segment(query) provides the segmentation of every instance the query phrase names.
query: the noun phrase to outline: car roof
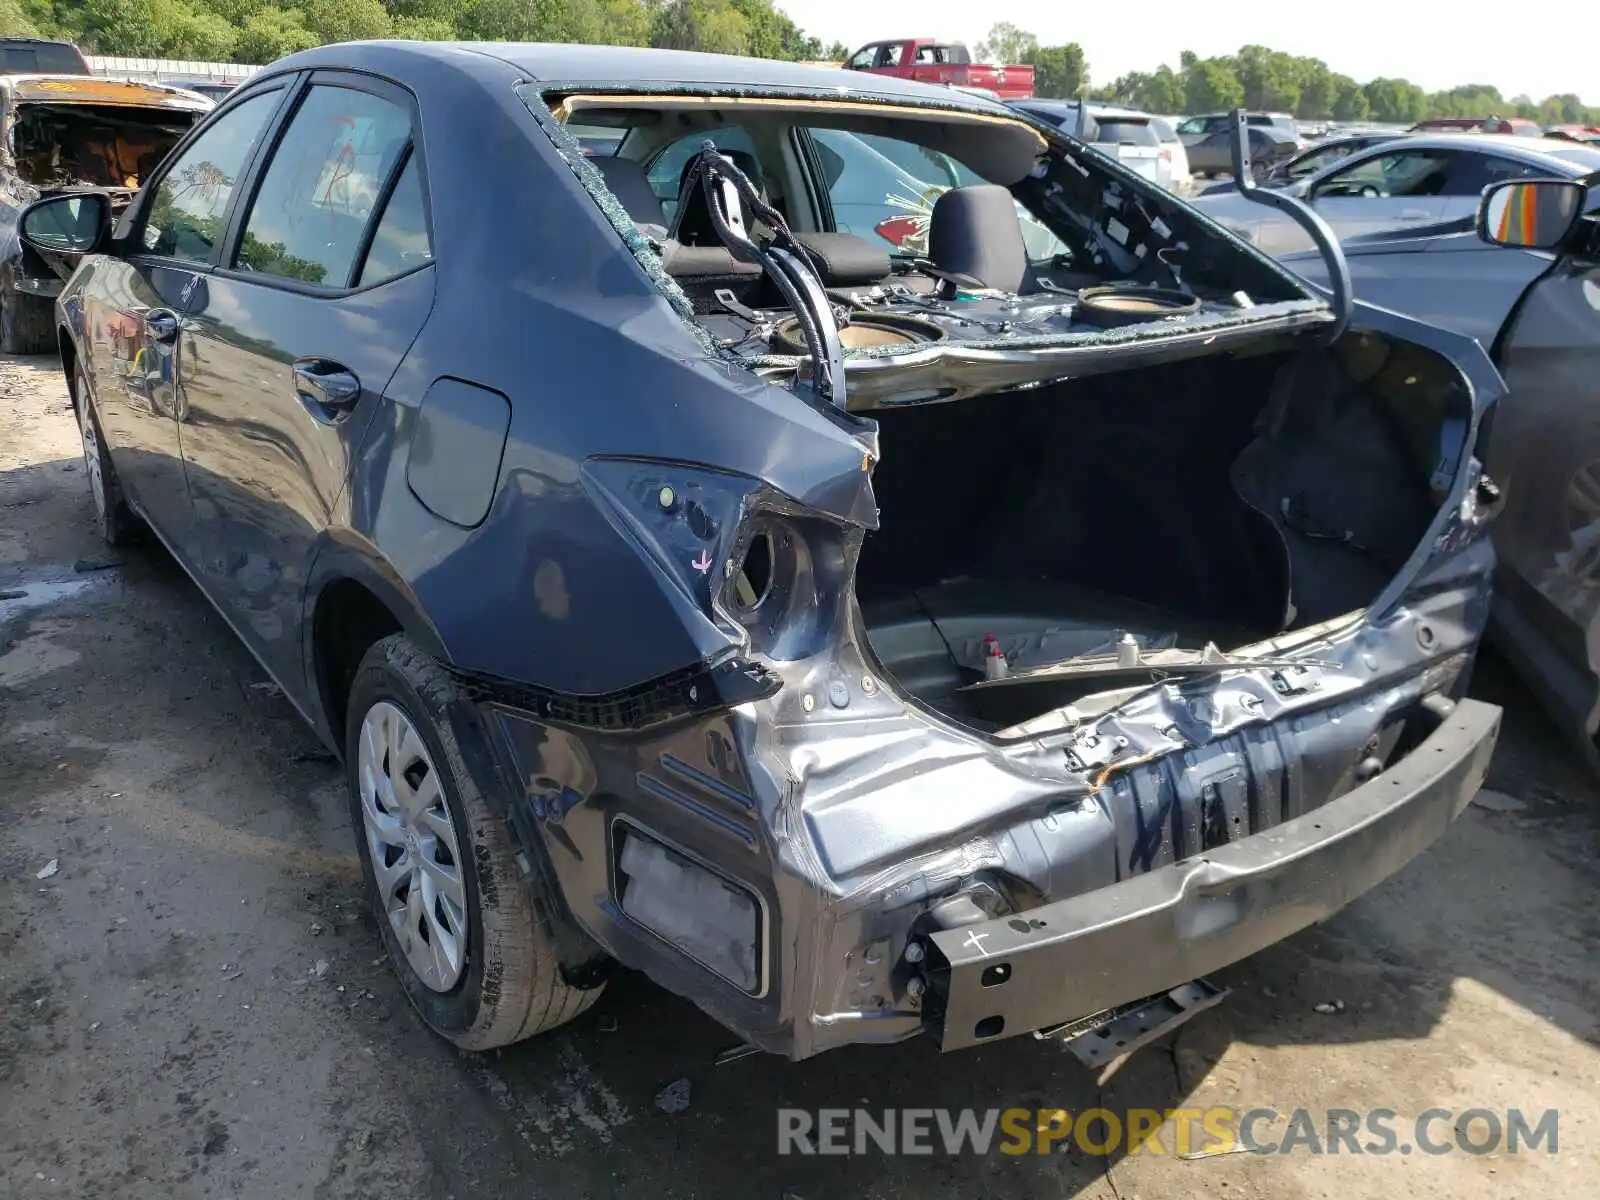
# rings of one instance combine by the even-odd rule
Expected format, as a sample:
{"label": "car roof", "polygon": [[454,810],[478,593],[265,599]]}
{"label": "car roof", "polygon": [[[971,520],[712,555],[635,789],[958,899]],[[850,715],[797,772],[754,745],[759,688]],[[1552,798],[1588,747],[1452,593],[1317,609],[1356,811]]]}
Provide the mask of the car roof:
{"label": "car roof", "polygon": [[[1540,168],[1553,176],[1576,178],[1589,173],[1594,169],[1559,155],[1582,147],[1580,143],[1552,139],[1521,137],[1504,134],[1412,134],[1403,138],[1406,150],[1470,150],[1512,159]],[[1358,150],[1348,157],[1327,165],[1305,179],[1313,181],[1349,168],[1358,155],[1366,156],[1367,151]],[[1384,149],[1381,143],[1368,148],[1371,152]]]}
{"label": "car roof", "polygon": [[984,96],[891,76],[835,68],[804,66],[786,61],[652,48],[543,43],[370,41],[327,45],[292,55],[257,73],[253,79],[296,69],[370,66],[377,58],[392,62],[394,54],[464,62],[463,51],[514,66],[542,85],[571,90],[611,89],[656,91],[748,88],[802,94],[811,93],[960,108],[992,114],[1005,106]]}
{"label": "car roof", "polygon": [[[1502,157],[1518,158],[1531,163],[1546,163],[1552,155],[1571,150],[1573,143],[1557,139],[1523,137],[1501,134],[1467,133],[1453,134],[1413,134],[1405,138],[1407,148],[1470,150],[1494,153]],[[1582,168],[1565,160],[1558,159],[1567,170],[1581,172]]]}
{"label": "car roof", "polygon": [[168,85],[145,81],[65,74],[17,74],[0,77],[0,87],[19,102],[82,103],[145,107],[164,107],[179,111],[204,112],[215,106],[205,97]]}

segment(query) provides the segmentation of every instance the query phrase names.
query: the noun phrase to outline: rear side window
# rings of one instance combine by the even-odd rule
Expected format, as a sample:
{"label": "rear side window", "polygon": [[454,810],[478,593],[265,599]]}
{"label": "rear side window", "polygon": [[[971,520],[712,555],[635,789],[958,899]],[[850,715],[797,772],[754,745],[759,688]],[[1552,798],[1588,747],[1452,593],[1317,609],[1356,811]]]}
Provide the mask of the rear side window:
{"label": "rear side window", "polygon": [[143,245],[152,254],[196,262],[207,262],[223,232],[222,223],[233,191],[256,143],[282,95],[276,90],[252,96],[218,118],[178,157],[157,186],[143,232]]}
{"label": "rear side window", "polygon": [[408,160],[387,202],[375,230],[359,280],[359,286],[368,286],[400,275],[432,260],[421,179],[414,154]]}
{"label": "rear side window", "polygon": [[1103,116],[1098,119],[1098,133],[1097,142],[1152,147],[1159,146],[1160,140],[1150,124],[1146,122],[1112,119]]}
{"label": "rear side window", "polygon": [[366,92],[330,85],[312,86],[292,118],[261,180],[236,255],[235,268],[327,287],[348,285],[367,225],[384,186],[410,143],[410,115],[402,106]]}

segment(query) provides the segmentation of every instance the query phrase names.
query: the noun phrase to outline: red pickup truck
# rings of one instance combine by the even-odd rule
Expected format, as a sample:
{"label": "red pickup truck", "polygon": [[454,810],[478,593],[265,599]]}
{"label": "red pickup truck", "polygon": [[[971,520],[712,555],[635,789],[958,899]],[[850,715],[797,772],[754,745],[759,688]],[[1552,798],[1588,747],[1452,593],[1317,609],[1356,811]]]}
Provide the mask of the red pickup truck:
{"label": "red pickup truck", "polygon": [[849,69],[896,76],[928,83],[981,89],[993,92],[1003,99],[1025,99],[1034,96],[1034,68],[1030,65],[987,65],[974,63],[965,44],[929,38],[907,38],[869,43],[850,56],[845,65]]}

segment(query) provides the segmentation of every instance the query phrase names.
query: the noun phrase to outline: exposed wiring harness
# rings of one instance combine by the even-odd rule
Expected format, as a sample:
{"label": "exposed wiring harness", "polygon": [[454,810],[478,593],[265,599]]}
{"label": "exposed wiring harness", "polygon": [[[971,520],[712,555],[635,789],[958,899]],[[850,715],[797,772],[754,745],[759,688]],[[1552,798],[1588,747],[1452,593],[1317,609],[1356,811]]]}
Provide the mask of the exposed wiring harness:
{"label": "exposed wiring harness", "polygon": [[[823,398],[842,409],[846,404],[843,354],[836,318],[810,255],[795,237],[781,213],[764,200],[748,176],[707,140],[691,161],[679,192],[679,215],[696,187],[703,188],[713,228],[738,261],[761,266],[779,289],[793,312],[813,362],[813,386]],[[772,231],[772,238],[764,245],[757,243],[745,229],[744,209]]]}

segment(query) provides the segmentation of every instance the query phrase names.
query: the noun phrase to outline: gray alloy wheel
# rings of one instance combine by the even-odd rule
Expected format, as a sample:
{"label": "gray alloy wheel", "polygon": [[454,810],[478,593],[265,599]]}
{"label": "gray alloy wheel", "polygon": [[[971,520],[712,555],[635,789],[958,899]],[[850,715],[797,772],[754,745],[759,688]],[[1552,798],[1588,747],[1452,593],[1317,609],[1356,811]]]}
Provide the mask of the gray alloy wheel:
{"label": "gray alloy wheel", "polygon": [[581,987],[567,982],[551,933],[549,908],[535,902],[506,812],[518,793],[492,768],[493,753],[475,709],[440,663],[403,634],[393,634],[369,647],[351,683],[344,730],[348,799],[368,895],[381,938],[409,1001],[429,1027],[464,1049],[482,1050],[509,1044],[572,1020],[598,998],[604,979]]}
{"label": "gray alloy wheel", "polygon": [[105,445],[83,367],[81,363],[74,366],[72,392],[78,422],[86,476],[94,506],[96,526],[102,539],[112,545],[123,545],[131,541],[137,527],[135,518],[127,506],[116,471]]}
{"label": "gray alloy wheel", "polygon": [[381,904],[412,970],[423,984],[435,992],[449,992],[461,979],[470,945],[469,913],[460,861],[460,842],[445,798],[440,776],[419,733],[406,713],[390,701],[378,701],[364,715],[360,732],[358,771],[363,827]]}

